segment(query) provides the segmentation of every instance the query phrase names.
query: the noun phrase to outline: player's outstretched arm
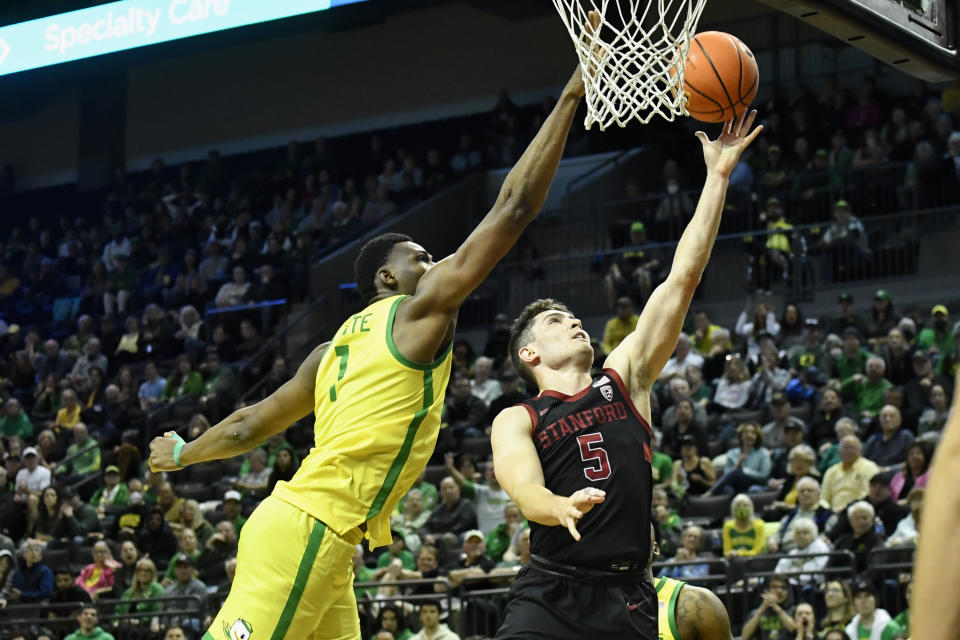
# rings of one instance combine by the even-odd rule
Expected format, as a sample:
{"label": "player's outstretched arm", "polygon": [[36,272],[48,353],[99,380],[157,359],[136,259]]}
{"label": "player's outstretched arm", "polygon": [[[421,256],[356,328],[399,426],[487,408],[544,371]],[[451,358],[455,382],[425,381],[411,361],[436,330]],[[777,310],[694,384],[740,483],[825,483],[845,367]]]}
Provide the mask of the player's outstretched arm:
{"label": "player's outstretched arm", "polygon": [[707,589],[685,585],[680,592],[676,606],[677,624],[680,635],[685,640],[732,640],[732,634],[728,614],[721,600],[712,592]]}
{"label": "player's outstretched arm", "polygon": [[646,304],[635,329],[607,358],[605,366],[616,369],[632,391],[649,389],[660,373],[673,352],[693,295],[709,259],[718,230],[729,178],[742,152],[760,133],[762,126],[751,129],[756,115],[756,110],[724,125],[724,130],[716,140],[711,140],[701,131],[695,133],[702,144],[707,175],[697,207],[678,244],[670,272],[666,280],[652,294]]}
{"label": "player's outstretched arm", "polygon": [[952,640],[956,638],[960,623],[960,556],[956,551],[956,536],[960,528],[960,391],[955,384],[952,409],[931,467],[932,471],[925,493],[923,515],[920,525],[915,566],[914,594],[911,600],[911,636],[920,640]]}
{"label": "player's outstretched arm", "polygon": [[495,203],[490,211],[454,254],[439,262],[422,277],[412,300],[404,306],[412,319],[439,313],[454,313],[470,293],[483,282],[493,268],[513,246],[525,228],[540,211],[559,164],[573,118],[584,89],[579,66],[564,89],[556,105],[522,156],[506,178]]}
{"label": "player's outstretched arm", "polygon": [[151,471],[173,471],[191,464],[228,458],[247,452],[259,445],[271,436],[284,430],[298,420],[309,414],[314,408],[314,388],[317,369],[329,343],[325,343],[314,349],[300,366],[295,376],[266,398],[258,403],[235,411],[195,440],[184,445],[180,454],[180,467],[175,464],[173,454],[176,441],[167,434],[153,439],[150,444],[149,464]]}
{"label": "player's outstretched arm", "polygon": [[559,496],[546,489],[542,469],[531,434],[532,426],[528,412],[523,407],[512,407],[501,412],[492,424],[491,441],[497,480],[520,509],[526,519],[548,526],[565,526],[575,540],[580,541],[580,535],[576,528],[577,521],[595,505],[605,500],[604,491],[589,487],[579,490],[569,497]]}

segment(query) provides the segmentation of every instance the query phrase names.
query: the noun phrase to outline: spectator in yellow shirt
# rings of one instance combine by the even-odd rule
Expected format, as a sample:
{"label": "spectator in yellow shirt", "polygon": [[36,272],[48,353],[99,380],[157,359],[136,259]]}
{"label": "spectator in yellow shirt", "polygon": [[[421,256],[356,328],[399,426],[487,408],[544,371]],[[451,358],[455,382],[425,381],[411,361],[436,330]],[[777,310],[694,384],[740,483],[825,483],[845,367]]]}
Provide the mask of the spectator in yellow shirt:
{"label": "spectator in yellow shirt", "polygon": [[632,299],[626,295],[617,299],[617,314],[606,323],[603,340],[601,345],[605,354],[609,354],[620,344],[622,340],[634,330],[638,321],[638,315],[634,313],[634,308]]}
{"label": "spectator in yellow shirt", "polygon": [[731,511],[732,519],[725,521],[722,530],[723,552],[724,557],[741,556],[754,556],[760,553],[764,548],[766,539],[764,521],[754,516],[754,504],[748,495],[741,493],[734,497],[731,503]]}

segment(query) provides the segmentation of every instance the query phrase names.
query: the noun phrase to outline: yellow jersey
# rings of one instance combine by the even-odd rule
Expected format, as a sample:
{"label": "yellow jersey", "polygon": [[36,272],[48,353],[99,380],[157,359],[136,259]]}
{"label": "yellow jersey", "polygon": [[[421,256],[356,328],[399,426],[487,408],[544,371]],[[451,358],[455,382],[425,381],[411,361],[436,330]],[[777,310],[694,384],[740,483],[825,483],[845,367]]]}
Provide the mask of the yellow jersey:
{"label": "yellow jersey", "polygon": [[662,577],[656,580],[655,587],[658,599],[658,640],[682,640],[678,628],[676,617],[676,605],[679,594],[685,583],[674,579]]}
{"label": "yellow jersey", "polygon": [[336,333],[319,363],[315,385],[315,444],[292,479],[275,485],[274,495],[313,516],[340,536],[364,523],[371,548],[391,543],[389,519],[397,503],[421,474],[435,447],[452,359],[450,346],[436,361],[426,364],[411,362],[402,356],[391,338],[397,307],[406,296],[394,296],[374,302],[345,321]]}

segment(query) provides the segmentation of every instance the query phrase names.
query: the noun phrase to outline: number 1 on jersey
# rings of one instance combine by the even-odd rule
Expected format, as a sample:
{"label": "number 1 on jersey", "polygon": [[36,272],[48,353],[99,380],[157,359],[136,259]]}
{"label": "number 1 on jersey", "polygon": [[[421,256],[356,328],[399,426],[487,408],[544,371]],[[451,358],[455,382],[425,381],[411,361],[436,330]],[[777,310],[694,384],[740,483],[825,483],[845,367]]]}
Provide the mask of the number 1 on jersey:
{"label": "number 1 on jersey", "polygon": [[598,481],[606,479],[611,475],[611,469],[606,450],[599,445],[604,441],[601,433],[591,433],[578,436],[577,439],[580,449],[581,457],[584,462],[594,461],[594,463],[583,469],[585,475],[588,480],[594,481]]}
{"label": "number 1 on jersey", "polygon": [[[339,373],[337,379],[337,383],[344,378],[346,371],[349,352],[349,346],[347,345],[335,346],[335,354],[340,360]],[[337,400],[336,383],[330,386],[329,393],[330,401],[333,402]]]}

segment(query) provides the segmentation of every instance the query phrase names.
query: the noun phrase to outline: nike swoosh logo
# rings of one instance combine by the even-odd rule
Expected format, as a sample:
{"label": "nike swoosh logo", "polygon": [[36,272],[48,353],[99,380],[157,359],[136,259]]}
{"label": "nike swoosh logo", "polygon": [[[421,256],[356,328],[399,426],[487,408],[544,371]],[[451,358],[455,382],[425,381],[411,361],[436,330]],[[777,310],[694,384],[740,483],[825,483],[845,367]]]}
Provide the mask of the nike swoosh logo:
{"label": "nike swoosh logo", "polygon": [[640,607],[642,605],[639,603],[635,604],[631,604],[627,603],[627,607],[628,611],[633,611]]}

